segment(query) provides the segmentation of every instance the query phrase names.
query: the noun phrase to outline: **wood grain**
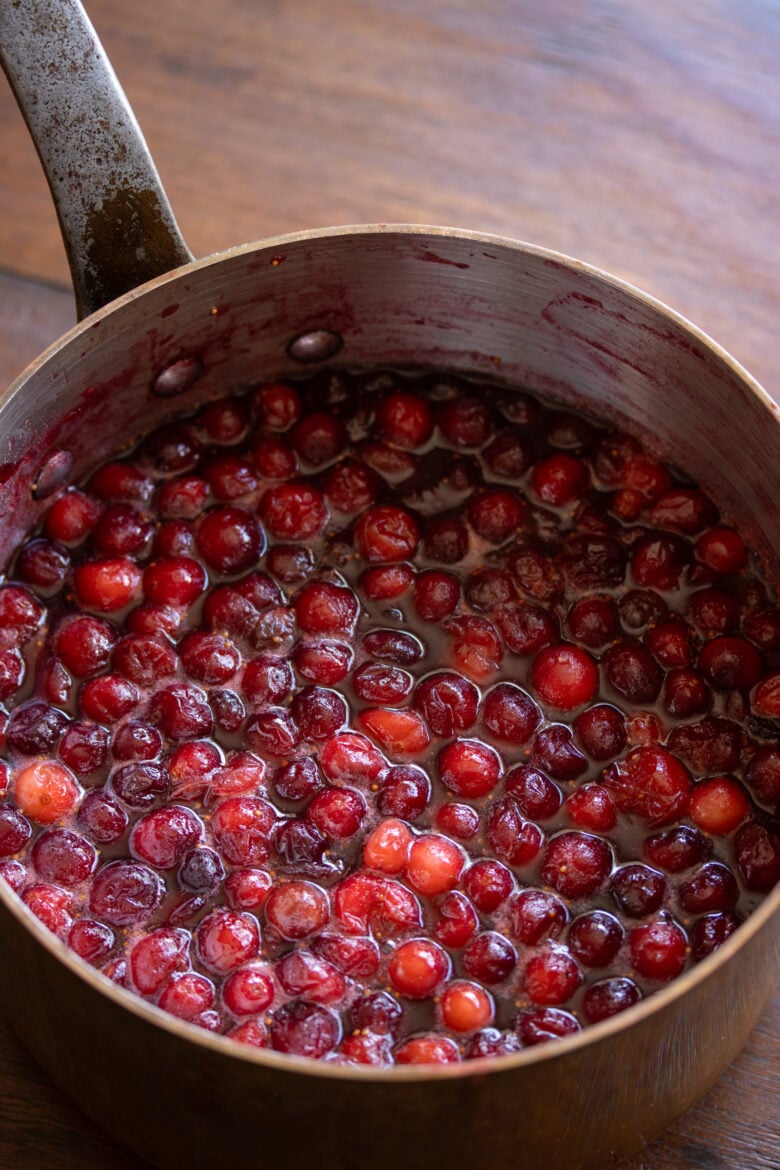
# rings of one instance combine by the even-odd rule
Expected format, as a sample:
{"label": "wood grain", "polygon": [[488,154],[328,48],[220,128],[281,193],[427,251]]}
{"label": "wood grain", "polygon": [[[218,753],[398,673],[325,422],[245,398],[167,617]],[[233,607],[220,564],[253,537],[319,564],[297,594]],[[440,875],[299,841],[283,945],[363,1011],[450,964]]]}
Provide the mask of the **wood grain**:
{"label": "wood grain", "polygon": [[[207,5],[184,0],[89,0],[89,10],[143,126],[186,237],[199,256],[266,235],[335,223],[390,222],[442,223],[523,238],[569,253],[624,277],[670,304],[720,341],[780,399],[780,250],[776,244],[780,170],[780,6],[773,0],[705,0],[682,6],[675,0],[491,0],[424,3],[407,0],[214,0]],[[0,80],[0,384],[5,384],[75,320],[56,219],[33,147],[9,92]],[[778,994],[741,1055],[707,1096],[622,1170],[776,1170],[780,1163],[780,999]],[[38,1071],[6,1025],[0,1024],[0,1169],[143,1170],[143,1164],[102,1136]]]}

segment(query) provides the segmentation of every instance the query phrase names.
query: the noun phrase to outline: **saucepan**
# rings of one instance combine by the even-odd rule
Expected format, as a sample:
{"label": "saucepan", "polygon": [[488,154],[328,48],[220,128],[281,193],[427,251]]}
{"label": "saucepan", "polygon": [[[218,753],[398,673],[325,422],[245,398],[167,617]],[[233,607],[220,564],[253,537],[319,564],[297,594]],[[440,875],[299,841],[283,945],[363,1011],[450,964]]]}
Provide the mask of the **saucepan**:
{"label": "saucepan", "polygon": [[[4,564],[60,486],[166,417],[188,413],[204,402],[262,379],[282,378],[337,361],[347,367],[443,368],[527,388],[628,427],[711,489],[776,579],[780,544],[780,426],[775,405],[747,373],[709,338],[658,302],[601,271],[538,247],[471,232],[412,226],[339,227],[260,241],[194,262],[182,240],[137,126],[78,0],[26,0],[2,5],[0,28],[4,65],[38,146],[56,201],[73,275],[81,323],[42,354],[3,395],[0,408],[0,563]],[[66,950],[0,882],[0,987],[9,1017],[42,1067],[93,1119],[121,1142],[164,1169],[319,1165],[340,1170],[486,1166],[494,1170],[583,1170],[616,1163],[654,1137],[711,1085],[737,1054],[767,1004],[780,970],[780,889],[776,889],[717,952],[632,1010],[559,1042],[509,1056],[441,1067],[353,1068],[250,1049],[182,1023],[117,987]]]}

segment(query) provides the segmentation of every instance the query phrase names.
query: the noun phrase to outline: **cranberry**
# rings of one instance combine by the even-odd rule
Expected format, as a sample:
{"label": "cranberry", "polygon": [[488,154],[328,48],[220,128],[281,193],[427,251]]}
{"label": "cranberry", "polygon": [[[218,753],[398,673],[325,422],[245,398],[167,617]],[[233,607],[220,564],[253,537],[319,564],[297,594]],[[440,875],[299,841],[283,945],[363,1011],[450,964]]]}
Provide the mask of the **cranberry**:
{"label": "cranberry", "polygon": [[567,940],[570,951],[581,963],[594,968],[602,968],[610,965],[620,948],[624,938],[623,928],[615,917],[605,911],[596,909],[583,914],[576,918],[569,927]]}
{"label": "cranberry", "polygon": [[515,798],[523,813],[533,820],[545,820],[553,816],[561,806],[562,796],[560,790],[544,773],[529,765],[521,765],[508,772],[506,779],[506,792]]}
{"label": "cranberry", "polygon": [[695,870],[679,887],[680,904],[686,912],[693,914],[732,910],[738,900],[739,892],[736,880],[729,868],[722,863],[711,861]]}
{"label": "cranberry", "polygon": [[269,973],[256,964],[250,963],[233,971],[224,982],[222,989],[222,997],[226,1007],[236,1016],[253,1015],[264,1012],[273,1003],[275,992],[273,980]]}
{"label": "cranberry", "polygon": [[733,595],[714,588],[705,588],[693,594],[689,602],[689,611],[694,624],[707,636],[732,632],[738,628],[740,609],[738,601]]}
{"label": "cranberry", "polygon": [[197,738],[210,733],[213,726],[213,718],[205,693],[201,688],[189,683],[174,683],[157,691],[149,702],[147,717],[168,738],[176,742]]}
{"label": "cranberry", "polygon": [[139,993],[146,996],[154,996],[159,992],[165,982],[176,972],[187,968],[189,956],[189,934],[181,929],[160,928],[143,936],[134,944],[129,957],[129,969],[132,982]]}
{"label": "cranberry", "polygon": [[217,848],[228,863],[235,865],[255,865],[265,860],[269,854],[271,833],[276,817],[273,807],[259,797],[235,796],[222,801],[212,815],[211,828]]}
{"label": "cranberry", "polygon": [[16,773],[13,779],[13,796],[18,807],[26,817],[42,825],[53,824],[64,819],[73,812],[80,802],[83,793],[72,774],[63,766],[53,762],[43,760],[28,765]]}
{"label": "cranberry", "polygon": [[711,501],[698,489],[671,488],[658,498],[650,512],[650,522],[654,527],[668,529],[688,535],[695,535],[713,524],[717,518],[716,511]]}
{"label": "cranberry", "polygon": [[708,842],[697,829],[684,825],[680,825],[659,834],[652,835],[644,840],[643,851],[645,856],[652,864],[669,873],[679,873],[708,857],[710,848]]}
{"label": "cranberry", "polygon": [[515,968],[517,963],[517,952],[511,943],[502,935],[493,931],[484,931],[473,936],[464,949],[462,960],[464,970],[469,977],[489,986],[503,982]]}
{"label": "cranberry", "polygon": [[543,880],[565,897],[578,898],[596,891],[602,886],[612,867],[612,861],[609,848],[600,838],[576,831],[568,831],[559,834],[549,841],[544,852],[541,871]]}
{"label": "cranberry", "polygon": [[496,750],[478,740],[460,739],[445,746],[438,755],[438,768],[442,783],[448,790],[462,796],[473,798],[486,795],[494,789],[498,783],[501,775],[501,761]]}
{"label": "cranberry", "polygon": [[490,544],[497,545],[502,544],[519,531],[527,512],[527,507],[521,499],[508,489],[487,489],[473,496],[468,506],[468,518],[476,533]]}
{"label": "cranberry", "polygon": [[464,520],[458,515],[445,515],[428,522],[424,532],[423,543],[425,556],[434,562],[451,565],[461,562],[467,555],[469,548],[469,534]]}
{"label": "cranberry", "polygon": [[678,589],[684,568],[690,559],[690,550],[688,544],[678,537],[668,534],[658,534],[649,536],[641,540],[633,547],[631,559],[631,569],[634,579],[638,585],[666,591]]}
{"label": "cranberry", "polygon": [[77,818],[78,822],[98,844],[108,844],[118,840],[123,836],[129,822],[128,816],[118,803],[102,789],[93,789],[86,794],[79,808]]}
{"label": "cranberry", "polygon": [[431,833],[422,835],[413,841],[410,847],[407,868],[407,879],[415,890],[429,897],[444,893],[455,887],[465,866],[465,857],[460,847],[446,837]]}
{"label": "cranberry", "polygon": [[431,795],[431,783],[426,773],[421,769],[412,765],[396,765],[386,771],[380,783],[376,798],[378,811],[385,816],[394,816],[409,821],[415,821],[427,808]]}
{"label": "cranberry", "polygon": [[69,829],[49,829],[40,835],[34,843],[31,854],[33,864],[38,874],[43,881],[62,886],[71,887],[85,881],[93,872],[97,865],[97,853],[93,846],[83,837]]}
{"label": "cranberry", "polygon": [[348,632],[356,619],[359,607],[357,599],[350,589],[324,581],[316,581],[303,586],[293,602],[299,627],[307,633],[324,635]]}
{"label": "cranberry", "polygon": [[326,777],[335,784],[372,783],[377,780],[387,767],[385,759],[374,745],[364,736],[350,732],[340,732],[328,740],[320,750],[319,757],[320,764]]}
{"label": "cranberry", "polygon": [[485,698],[483,706],[483,719],[490,731],[499,739],[521,745],[527,743],[541,721],[541,712],[536,704],[524,690],[512,683],[500,683],[489,691]]}
{"label": "cranberry", "polygon": [[[129,720],[117,727],[112,738],[111,751],[115,761],[126,761],[144,759],[155,760],[162,750],[162,737],[157,729],[142,721]],[[68,751],[68,755],[77,758],[86,756],[86,764],[92,764],[92,740],[79,736],[75,752]],[[60,746],[60,757],[68,764],[68,760],[63,754],[63,742]],[[84,731],[93,730],[92,725],[83,724]],[[93,728],[102,732],[104,741],[107,737],[103,728]],[[87,766],[86,774],[95,769]],[[104,745],[102,754],[104,758],[106,753]],[[67,731],[72,731],[73,725]]]}
{"label": "cranberry", "polygon": [[74,544],[80,541],[92,528],[99,514],[99,506],[87,496],[78,490],[71,488],[53,502],[44,520],[44,531],[50,539],[67,544]]}
{"label": "cranberry", "polygon": [[617,635],[619,627],[618,611],[612,598],[592,597],[576,601],[567,615],[567,625],[573,640],[590,649],[597,649],[612,641]]}
{"label": "cranberry", "polygon": [[300,418],[293,427],[290,433],[290,441],[293,447],[304,463],[316,467],[329,463],[340,454],[344,447],[346,439],[346,434],[343,424],[336,418],[328,414],[315,412]]}
{"label": "cranberry", "polygon": [[415,895],[392,878],[372,874],[364,870],[359,870],[340,882],[335,891],[334,900],[334,911],[343,928],[351,933],[366,934],[370,928],[376,933],[393,936],[423,927],[422,908]]}
{"label": "cranberry", "polygon": [[627,641],[615,643],[606,653],[602,659],[606,677],[609,683],[619,694],[632,703],[652,703],[657,697],[661,689],[662,673],[652,657],[640,644]]}
{"label": "cranberry", "polygon": [[543,502],[556,506],[562,506],[579,497],[587,487],[588,475],[586,466],[580,459],[565,453],[557,453],[546,457],[535,465],[531,478],[531,486],[534,492]]}
{"label": "cranberry", "polygon": [[293,654],[293,660],[296,668],[303,677],[311,681],[325,685],[334,685],[348,675],[352,659],[352,652],[347,645],[331,640],[322,639],[315,643],[299,643]]}
{"label": "cranberry", "polygon": [[641,999],[641,991],[631,979],[618,977],[599,981],[589,986],[585,991],[582,1002],[582,1011],[589,1023],[596,1023],[619,1013],[634,1005]]}
{"label": "cranberry", "polygon": [[747,691],[759,681],[763,672],[763,664],[760,654],[751,643],[739,637],[723,636],[713,639],[705,644],[699,654],[698,667],[705,678],[718,690],[737,689]]}
{"label": "cranberry", "polygon": [[22,893],[22,899],[28,908],[48,930],[63,939],[67,936],[72,923],[70,894],[56,886],[40,883],[36,883],[25,888]]}
{"label": "cranberry", "polygon": [[475,723],[480,693],[472,683],[456,674],[448,672],[439,672],[428,676],[418,684],[414,696],[414,705],[420,711],[432,732],[438,736],[447,737],[469,729]]}
{"label": "cranberry", "polygon": [[667,741],[668,748],[695,773],[711,773],[730,772],[739,765],[742,736],[739,726],[730,720],[719,718],[706,718],[697,722],[679,726],[673,729]]}
{"label": "cranberry", "polygon": [[400,508],[384,505],[367,508],[359,518],[355,525],[354,534],[355,545],[359,555],[370,562],[395,562],[407,560],[415,552],[419,538],[419,531],[416,523],[410,514]]}
{"label": "cranberry", "polygon": [[176,669],[176,657],[171,647],[165,639],[156,634],[144,633],[134,633],[126,636],[119,641],[114,650],[113,657],[113,667],[120,675],[142,687],[150,687],[161,679],[173,675]]}
{"label": "cranberry", "polygon": [[620,867],[613,873],[610,883],[610,890],[617,904],[625,915],[636,918],[645,917],[660,908],[663,902],[666,890],[666,883],[662,874],[640,863],[631,863]]}
{"label": "cranberry", "polygon": [[486,404],[476,397],[466,396],[452,399],[444,404],[440,409],[438,415],[439,426],[445,438],[455,446],[461,448],[482,446],[490,436],[493,428],[491,413]]}
{"label": "cranberry", "polygon": [[622,584],[625,576],[626,552],[622,545],[615,537],[598,533],[586,533],[570,536],[558,557],[558,562],[569,590],[579,593],[613,588]]}
{"label": "cranberry", "polygon": [[638,973],[649,979],[660,981],[669,981],[681,973],[686,962],[687,939],[682,929],[672,921],[659,921],[634,928],[629,937],[629,950],[632,964]]}
{"label": "cranberry", "polygon": [[411,691],[413,684],[412,676],[399,668],[377,663],[365,663],[354,672],[352,680],[353,687],[358,697],[369,703],[385,703],[389,704],[400,703]]}
{"label": "cranberry", "polygon": [[569,710],[582,706],[593,698],[598,686],[598,674],[596,666],[588,654],[581,648],[558,643],[540,650],[532,664],[530,677],[531,685],[544,702],[559,710]]}
{"label": "cranberry", "polygon": [[285,939],[297,941],[318,933],[326,924],[330,915],[329,899],[326,892],[312,882],[296,880],[277,887],[273,889],[265,905],[266,921]]}
{"label": "cranberry", "polygon": [[449,801],[439,806],[434,817],[436,826],[447,835],[457,840],[466,841],[471,840],[477,833],[480,823],[480,816],[476,809],[469,805],[452,801]]}
{"label": "cranberry", "polygon": [[662,698],[664,706],[669,713],[678,718],[685,718],[705,714],[712,705],[713,698],[712,693],[700,675],[690,668],[679,668],[668,672],[664,680]]}
{"label": "cranberry", "polygon": [[430,570],[419,574],[415,581],[414,588],[414,601],[417,612],[424,621],[437,622],[450,615],[456,609],[460,596],[460,586],[458,580],[451,574],[437,570]]}
{"label": "cranberry", "polygon": [[360,577],[359,584],[364,595],[371,600],[391,600],[399,597],[407,592],[415,578],[414,570],[407,564],[391,564],[382,566],[375,566],[364,570]]}
{"label": "cranberry", "polygon": [[323,933],[318,936],[312,944],[312,950],[324,958],[343,974],[352,978],[368,978],[376,973],[380,962],[380,954],[378,944],[370,937],[356,937]]}
{"label": "cranberry", "polygon": [[192,1022],[197,1022],[202,1013],[209,1010],[215,999],[214,987],[211,981],[204,976],[193,972],[184,971],[173,973],[162,989],[157,1004],[162,1010],[179,1018]]}
{"label": "cranberry", "polygon": [[83,714],[96,722],[111,724],[130,713],[137,707],[140,697],[139,691],[135,684],[116,674],[106,674],[86,681],[80,689],[79,702]]}
{"label": "cranberry", "polygon": [[361,793],[349,788],[325,788],[316,794],[307,809],[307,816],[324,835],[335,840],[346,840],[357,833],[367,813],[367,805]]}
{"label": "cranberry", "polygon": [[201,839],[203,832],[203,825],[200,819],[192,810],[180,805],[170,805],[150,812],[139,819],[134,826],[129,839],[129,847],[132,855],[158,869],[169,870],[177,866],[185,853]]}
{"label": "cranberry", "polygon": [[350,514],[354,514],[363,510],[375,502],[378,492],[379,481],[374,472],[367,466],[350,460],[346,460],[337,464],[329,470],[323,482],[324,491],[329,503],[335,510]]}
{"label": "cranberry", "polygon": [[195,934],[195,941],[199,957],[207,968],[220,974],[231,971],[256,955],[259,945],[259,929],[253,916],[225,909],[217,909],[200,921]]}
{"label": "cranberry", "polygon": [[523,1045],[527,1047],[572,1035],[580,1030],[580,1025],[574,1015],[555,1007],[547,1007],[524,1012],[518,1018],[516,1027],[518,1035]]}
{"label": "cranberry", "polygon": [[737,865],[744,884],[749,890],[760,891],[769,891],[780,879],[780,834],[759,822],[748,822],[738,830],[735,841],[735,850]]}
{"label": "cranberry", "polygon": [[32,835],[32,829],[27,819],[15,810],[7,806],[1,806],[0,811],[0,857],[7,858],[19,853],[29,841]]}
{"label": "cranberry", "polygon": [[74,588],[79,603],[83,608],[106,612],[112,612],[122,610],[134,600],[141,582],[141,572],[132,560],[125,557],[117,557],[99,561],[89,561],[77,567],[74,573]]}
{"label": "cranberry", "polygon": [[614,828],[617,821],[617,812],[610,793],[602,784],[590,783],[581,786],[568,796],[565,803],[566,809],[573,822],[579,827],[598,833],[605,833]]}
{"label": "cranberry", "polygon": [[531,1002],[543,1006],[556,1006],[564,1003],[570,999],[582,981],[582,975],[576,962],[565,949],[556,944],[552,944],[545,947],[532,955],[526,964],[523,976],[523,988]]}
{"label": "cranberry", "polygon": [[[729,777],[715,777],[698,783],[691,792],[690,814],[695,823],[706,832],[722,835],[729,833],[745,820],[749,812],[750,805],[746,794],[740,783]],[[756,768],[755,756],[746,774],[749,781]]]}
{"label": "cranberry", "polygon": [[114,926],[142,925],[151,917],[162,900],[164,888],[161,878],[146,865],[118,860],[109,862],[100,868],[94,876],[88,897],[88,905],[92,914]]}
{"label": "cranberry", "polygon": [[115,946],[115,934],[109,927],[92,919],[83,918],[75,920],[69,930],[67,938],[68,946],[84,960],[93,964],[97,964],[101,962],[108,956]]}
{"label": "cranberry", "polygon": [[42,591],[54,590],[60,587],[64,581],[70,565],[70,556],[65,548],[49,540],[38,539],[27,542],[21,549],[16,562],[16,574],[24,582]]}
{"label": "cranberry", "polygon": [[198,847],[186,850],[181,858],[177,873],[178,884],[185,889],[198,894],[208,894],[214,892],[222,882],[225,876],[225,870],[221,859],[216,851],[208,847]]}
{"label": "cranberry", "polygon": [[574,779],[582,775],[588,768],[588,762],[575,745],[569,728],[560,724],[552,724],[539,732],[534,740],[531,756],[532,763],[557,780],[561,781]]}
{"label": "cranberry", "polygon": [[521,891],[513,898],[511,906],[511,926],[513,934],[520,942],[532,946],[546,940],[558,938],[562,932],[568,919],[568,914],[565,906],[557,897],[544,891],[527,889]]}
{"label": "cranberry", "polygon": [[0,700],[8,699],[17,692],[21,685],[26,672],[25,662],[18,650],[14,649],[0,650]]}
{"label": "cranberry", "polygon": [[305,540],[315,536],[323,530],[328,520],[328,511],[323,495],[315,488],[303,482],[290,482],[270,488],[263,496],[260,506],[261,519],[272,535],[283,540]]}
{"label": "cranberry", "polygon": [[731,912],[709,914],[697,920],[693,925],[690,932],[691,947],[693,958],[698,961],[706,957],[720,947],[741,923],[740,919]]}
{"label": "cranberry", "polygon": [[239,911],[260,911],[266,902],[272,887],[272,880],[269,874],[262,870],[250,868],[239,868],[232,871],[225,880],[224,885],[225,895],[229,906],[233,909]]}
{"label": "cranberry", "polygon": [[531,466],[534,459],[533,446],[527,437],[515,431],[506,431],[492,440],[482,453],[486,465],[493,474],[505,479],[519,480]]}
{"label": "cranberry", "polygon": [[402,943],[393,953],[388,966],[388,976],[393,987],[401,994],[410,999],[425,999],[431,997],[450,973],[451,963],[446,953],[437,943],[421,938]]}
{"label": "cranberry", "polygon": [[297,803],[311,798],[323,785],[323,781],[316,763],[311,757],[299,760],[293,761],[280,767],[274,777],[273,786],[276,792],[281,799]]}
{"label": "cranberry", "polygon": [[416,755],[423,751],[430,743],[430,734],[424,720],[414,711],[407,709],[396,710],[385,708],[369,708],[359,713],[359,721],[390,755]]}
{"label": "cranberry", "polygon": [[403,1020],[403,1008],[388,992],[379,991],[365,993],[355,1000],[350,1007],[350,1016],[353,1027],[357,1030],[366,1030],[381,1035],[387,1035],[398,1038]]}
{"label": "cranberry", "polygon": [[620,599],[618,607],[621,622],[624,628],[632,632],[640,632],[663,621],[668,615],[668,607],[659,594],[650,589],[634,589],[626,592]]}
{"label": "cranberry", "polygon": [[39,700],[32,700],[16,708],[11,714],[6,732],[6,742],[9,748],[18,755],[43,757],[56,751],[56,747],[68,725],[68,720],[64,713]]}
{"label": "cranberry", "polygon": [[687,810],[692,782],[688,770],[671,752],[659,747],[642,746],[632,750],[621,762],[612,765],[604,772],[604,783],[621,811],[639,816],[648,824],[663,824],[675,819]]}
{"label": "cranberry", "polygon": [[514,879],[510,871],[501,862],[490,859],[480,859],[469,867],[463,876],[463,888],[475,907],[484,914],[492,914],[507,900],[515,886]]}

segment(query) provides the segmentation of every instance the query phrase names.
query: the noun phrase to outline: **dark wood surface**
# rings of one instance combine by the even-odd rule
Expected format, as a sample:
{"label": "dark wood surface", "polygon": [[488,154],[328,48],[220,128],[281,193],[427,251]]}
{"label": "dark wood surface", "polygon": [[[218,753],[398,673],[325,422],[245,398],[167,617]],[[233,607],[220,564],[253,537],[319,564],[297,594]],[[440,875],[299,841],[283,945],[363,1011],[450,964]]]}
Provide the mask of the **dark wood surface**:
{"label": "dark wood surface", "polygon": [[[703,0],[688,6],[672,0],[429,0],[214,0],[208,5],[185,0],[91,0],[89,11],[142,124],[188,243],[197,256],[276,233],[337,223],[428,222],[490,231],[552,247],[614,272],[667,302],[714,336],[780,400],[778,203],[780,194],[780,7],[776,0]],[[4,385],[74,322],[72,299],[55,216],[33,147],[6,86],[0,81],[0,384]],[[740,1057],[704,1099],[626,1166],[624,1170],[776,1170],[780,1165],[780,994],[769,1008]],[[0,1025],[0,1169],[142,1170],[142,1164],[101,1135],[45,1080],[4,1023]]]}

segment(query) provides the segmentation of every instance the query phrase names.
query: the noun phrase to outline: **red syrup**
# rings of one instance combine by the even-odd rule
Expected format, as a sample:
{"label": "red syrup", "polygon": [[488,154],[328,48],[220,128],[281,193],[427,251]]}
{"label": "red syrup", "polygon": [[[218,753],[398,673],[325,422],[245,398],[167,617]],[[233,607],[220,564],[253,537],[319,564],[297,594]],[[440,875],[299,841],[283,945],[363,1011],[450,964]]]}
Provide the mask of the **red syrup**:
{"label": "red syrup", "polygon": [[348,1064],[452,1063],[554,1041],[631,1007],[720,947],[780,878],[780,610],[741,539],[710,498],[625,435],[527,394],[452,376],[325,372],[291,383],[265,383],[166,425],[57,495],[0,586],[0,692],[3,732],[0,871],[32,912],[87,962],[166,1012],[241,1043]]}

